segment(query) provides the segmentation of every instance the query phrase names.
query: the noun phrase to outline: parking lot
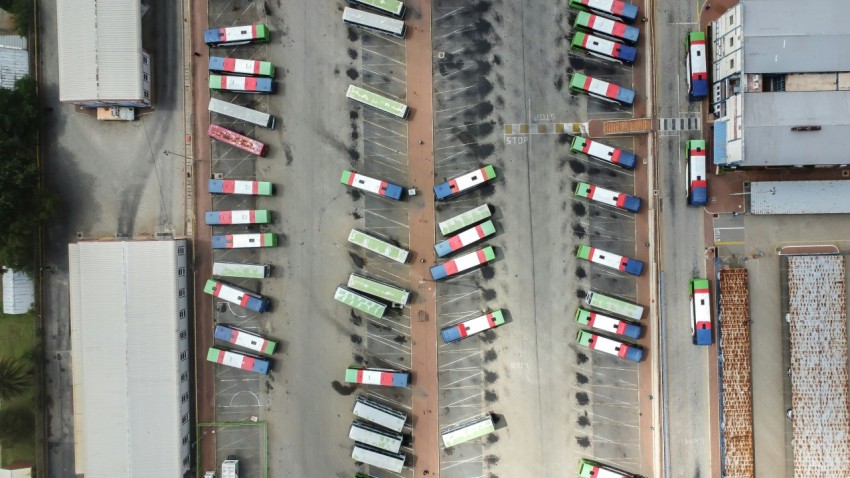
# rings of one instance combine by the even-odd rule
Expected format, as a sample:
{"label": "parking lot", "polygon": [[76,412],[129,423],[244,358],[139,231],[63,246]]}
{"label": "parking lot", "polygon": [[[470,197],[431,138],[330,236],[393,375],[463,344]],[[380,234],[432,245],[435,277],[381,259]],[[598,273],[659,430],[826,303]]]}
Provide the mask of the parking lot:
{"label": "parking lot", "polygon": [[[484,203],[491,204],[498,233],[487,242],[495,247],[497,260],[481,269],[442,283],[438,289],[439,328],[500,308],[508,310],[508,324],[458,343],[439,347],[441,427],[490,411],[498,421],[496,434],[443,451],[441,476],[551,476],[573,467],[580,457],[597,458],[635,472],[640,471],[638,432],[637,365],[577,347],[574,340],[578,327],[572,319],[584,293],[591,289],[635,301],[635,280],[574,259],[574,250],[581,242],[629,256],[635,252],[634,215],[574,198],[573,191],[578,180],[629,193],[634,192],[634,174],[612,165],[569,153],[569,136],[552,134],[502,135],[503,124],[584,122],[594,118],[631,118],[630,109],[567,92],[570,73],[580,72],[631,88],[631,68],[569,52],[572,19],[563,7],[537,2],[529,4],[447,1],[434,6],[435,161],[439,181],[487,164],[495,165],[498,177],[493,184],[437,207],[438,222]],[[631,138],[604,141],[612,146],[633,150]]]}
{"label": "parking lot", "polygon": [[[579,457],[596,458],[639,472],[637,365],[577,347],[573,317],[584,293],[592,289],[636,301],[635,279],[574,259],[574,250],[581,242],[629,256],[635,252],[635,216],[573,197],[578,180],[633,194],[635,173],[570,152],[568,135],[504,136],[504,124],[585,122],[594,118],[630,118],[630,109],[567,92],[570,73],[581,72],[631,88],[631,68],[569,52],[572,19],[565,9],[537,0],[531,5],[435,1],[433,13],[434,155],[437,182],[489,163],[497,167],[494,183],[437,207],[437,222],[484,203],[490,204],[498,233],[488,242],[497,249],[494,263],[438,285],[438,328],[502,308],[509,323],[468,340],[439,347],[440,427],[489,411],[497,421],[496,434],[443,451],[441,474],[447,477],[549,475],[574,467]],[[253,230],[280,234],[279,248],[215,251],[214,260],[273,264],[272,278],[231,282],[272,298],[272,311],[258,315],[227,307],[215,310],[215,321],[233,323],[282,341],[269,377],[216,369],[216,422],[246,423],[255,415],[268,424],[268,476],[346,476],[356,469],[350,458],[347,434],[355,394],[368,395],[409,413],[409,390],[356,387],[343,383],[344,368],[352,364],[408,370],[411,362],[410,309],[390,309],[382,320],[367,317],[333,300],[333,291],[352,271],[413,290],[408,268],[347,243],[351,228],[365,230],[406,248],[409,243],[407,203],[362,194],[338,183],[344,168],[404,186],[408,182],[407,123],[348,101],[344,92],[350,83],[404,101],[407,93],[404,41],[345,27],[340,20],[342,4],[311,5],[212,1],[209,10],[210,26],[268,23],[273,36],[267,45],[214,49],[212,55],[271,61],[278,68],[273,96],[215,93],[211,96],[277,115],[276,130],[253,128],[214,114],[211,120],[269,144],[269,156],[257,159],[223,144],[212,143],[212,171],[230,179],[253,179],[274,182],[277,194],[272,198],[213,197],[214,209],[270,209],[276,217],[270,226],[216,226],[213,235]],[[247,471],[262,468],[263,432],[256,427],[232,427],[218,437],[217,464],[231,454],[252,462]],[[416,453],[408,439],[402,451],[409,456],[404,476],[411,475]],[[633,150],[630,137],[606,141],[608,145]],[[377,477],[398,476],[372,468],[368,472]]]}

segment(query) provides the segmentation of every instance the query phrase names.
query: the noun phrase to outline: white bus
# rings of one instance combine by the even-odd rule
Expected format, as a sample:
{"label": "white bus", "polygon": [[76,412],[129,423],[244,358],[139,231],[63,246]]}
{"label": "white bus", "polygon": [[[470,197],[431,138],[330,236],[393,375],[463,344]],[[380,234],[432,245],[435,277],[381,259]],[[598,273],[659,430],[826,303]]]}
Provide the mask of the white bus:
{"label": "white bus", "polygon": [[445,448],[449,448],[480,437],[495,431],[495,427],[490,414],[480,416],[465,420],[445,428],[441,432],[442,440]]}
{"label": "white bus", "polygon": [[394,453],[398,453],[402,445],[403,435],[399,433],[382,429],[354,419],[349,432],[349,438],[355,441],[379,448]]}
{"label": "white bus", "polygon": [[398,0],[348,0],[348,2],[357,5],[382,13],[389,14],[397,18],[403,18],[406,12],[406,8],[402,1]]}
{"label": "white bus", "polygon": [[386,406],[381,403],[371,400],[362,396],[357,396],[355,404],[352,413],[358,417],[372,422],[399,433],[404,427],[407,420],[407,415],[403,413]]}
{"label": "white bus", "polygon": [[215,98],[211,98],[208,107],[208,111],[220,114],[262,127],[271,129],[275,129],[275,117],[269,114],[220,100]]}
{"label": "white bus", "polygon": [[355,443],[351,451],[351,458],[356,461],[380,468],[395,472],[400,473],[404,467],[405,461],[405,454],[387,452],[375,447],[360,443]]}
{"label": "white bus", "polygon": [[343,14],[343,21],[347,24],[364,29],[401,38],[405,37],[406,29],[406,24],[401,20],[395,19],[356,9],[345,7]]}

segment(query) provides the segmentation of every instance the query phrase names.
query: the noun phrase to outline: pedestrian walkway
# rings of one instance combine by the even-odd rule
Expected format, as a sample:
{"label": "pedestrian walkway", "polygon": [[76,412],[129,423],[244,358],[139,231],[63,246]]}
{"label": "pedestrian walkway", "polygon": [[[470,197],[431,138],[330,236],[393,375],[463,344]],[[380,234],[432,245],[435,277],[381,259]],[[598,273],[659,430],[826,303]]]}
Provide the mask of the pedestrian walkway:
{"label": "pedestrian walkway", "polygon": [[412,287],[417,291],[415,300],[411,305],[412,363],[413,380],[412,385],[413,441],[416,455],[415,476],[439,476],[440,450],[438,444],[437,330],[436,325],[436,285],[430,277],[429,269],[436,259],[433,247],[435,238],[434,169],[433,152],[432,57],[431,32],[431,0],[420,0],[417,11],[408,15],[408,36],[406,41],[408,90],[407,101],[413,112],[409,119],[408,150],[410,184],[422,193],[410,198],[409,214],[410,226],[410,248],[414,257],[410,270]]}

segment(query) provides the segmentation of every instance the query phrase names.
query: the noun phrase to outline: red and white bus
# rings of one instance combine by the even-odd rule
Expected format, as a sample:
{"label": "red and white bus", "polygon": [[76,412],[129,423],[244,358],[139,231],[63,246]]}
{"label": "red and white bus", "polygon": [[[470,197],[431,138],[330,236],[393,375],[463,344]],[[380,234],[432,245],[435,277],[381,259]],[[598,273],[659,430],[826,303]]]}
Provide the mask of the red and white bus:
{"label": "red and white bus", "polygon": [[222,76],[211,74],[209,80],[209,88],[212,90],[218,90],[242,93],[260,93],[265,94],[272,93],[273,89],[273,82],[271,78],[244,77],[240,76]]}
{"label": "red and white bus", "polygon": [[584,330],[580,330],[576,338],[577,343],[582,346],[635,362],[640,362],[643,357],[643,350],[639,347],[607,338]]}
{"label": "red and white bus", "polygon": [[255,356],[251,354],[213,347],[210,347],[208,351],[207,360],[211,362],[217,363],[240,369],[254,372],[263,375],[268,375],[270,368],[270,360]]}
{"label": "red and white bus", "polygon": [[493,221],[489,220],[485,222],[449,238],[435,245],[435,251],[439,257],[444,257],[480,241],[496,233]]}
{"label": "red and white bus", "polygon": [[208,189],[211,194],[233,194],[244,195],[267,196],[273,195],[273,186],[271,182],[245,180],[210,179],[208,182]]}
{"label": "red and white bus", "polygon": [[409,382],[410,373],[406,371],[387,369],[355,367],[349,367],[345,373],[345,382],[352,383],[398,387],[407,387]]}
{"label": "red and white bus", "polygon": [[642,326],[638,324],[633,324],[624,320],[618,319],[598,313],[579,308],[576,313],[575,318],[576,322],[582,325],[597,329],[602,331],[619,335],[633,339],[640,339],[642,332]]}
{"label": "red and white bus", "polygon": [[208,135],[213,139],[227,144],[254,155],[262,157],[266,155],[267,151],[267,145],[259,141],[215,124],[211,124],[208,129]]}
{"label": "red and white bus", "polygon": [[376,195],[396,200],[401,200],[403,192],[402,187],[388,182],[373,178],[348,170],[344,170],[340,180],[341,183]]}
{"label": "red and white bus", "polygon": [[574,137],[571,143],[571,151],[575,153],[583,153],[593,158],[612,163],[632,171],[636,165],[636,157],[633,153],[616,148],[611,147],[590,139],[581,137]]}
{"label": "red and white bus", "polygon": [[205,221],[207,225],[221,225],[244,224],[267,224],[271,222],[271,212],[267,210],[229,210],[227,211],[207,211],[205,214]]}
{"label": "red and white bus", "polygon": [[628,65],[633,64],[636,58],[637,50],[633,47],[612,41],[590,34],[579,32],[574,35],[571,45],[572,50],[583,52],[591,56]]}
{"label": "red and white bus", "polygon": [[640,261],[608,252],[603,250],[585,245],[579,245],[576,253],[576,257],[636,276],[638,276],[643,272],[644,264]]}
{"label": "red and white bus", "polygon": [[574,195],[632,212],[639,212],[641,205],[641,199],[624,193],[606,189],[586,182],[579,182]]}
{"label": "red and white bus", "polygon": [[502,310],[497,310],[475,318],[441,329],[441,336],[445,343],[449,343],[461,340],[467,337],[505,324],[505,320]]}
{"label": "red and white bus", "polygon": [[220,324],[215,326],[214,335],[215,339],[221,340],[237,346],[268,355],[272,355],[277,345],[277,342],[247,331],[243,330],[231,325]]}
{"label": "red and white bus", "polygon": [[205,283],[204,292],[214,297],[219,298],[242,307],[246,309],[261,313],[266,312],[270,303],[269,299],[259,295],[236,287],[219,281],[209,280]]}
{"label": "red and white bus", "polygon": [[496,177],[495,169],[491,164],[456,177],[435,186],[434,188],[436,200],[444,200],[472,190],[492,180]]}
{"label": "red and white bus", "polygon": [[453,276],[457,274],[481,265],[495,259],[495,252],[491,246],[488,246],[483,248],[430,268],[430,272],[434,280],[438,280]]}

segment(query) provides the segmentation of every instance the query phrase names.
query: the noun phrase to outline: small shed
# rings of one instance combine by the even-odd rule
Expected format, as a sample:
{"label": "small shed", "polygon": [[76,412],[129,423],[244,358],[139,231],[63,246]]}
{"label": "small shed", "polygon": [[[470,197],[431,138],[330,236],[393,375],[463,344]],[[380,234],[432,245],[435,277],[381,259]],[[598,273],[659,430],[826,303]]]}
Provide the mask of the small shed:
{"label": "small shed", "polygon": [[15,271],[8,269],[3,269],[3,313],[13,315],[24,314],[28,312],[34,303],[35,293],[33,280],[27,273],[20,271]]}

